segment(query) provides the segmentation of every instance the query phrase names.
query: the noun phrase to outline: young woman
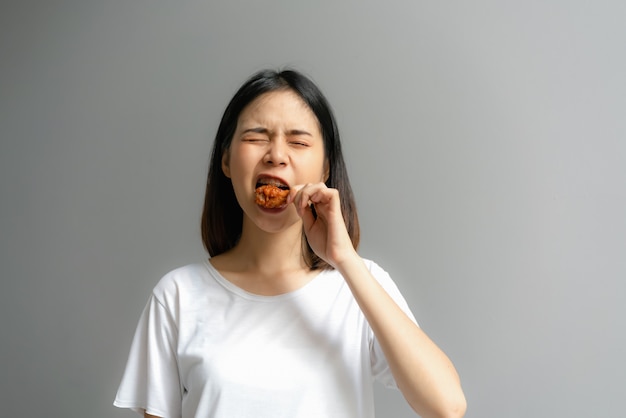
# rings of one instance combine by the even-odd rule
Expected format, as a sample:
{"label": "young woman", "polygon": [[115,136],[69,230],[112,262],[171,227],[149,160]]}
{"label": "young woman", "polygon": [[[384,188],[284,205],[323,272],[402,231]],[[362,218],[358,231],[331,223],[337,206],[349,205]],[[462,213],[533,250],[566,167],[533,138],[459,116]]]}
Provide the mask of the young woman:
{"label": "young woman", "polygon": [[423,417],[463,417],[466,405],[457,373],[446,355],[421,331],[401,294],[383,268],[358,256],[359,228],[355,205],[343,158],[336,123],[325,97],[309,79],[296,71],[261,71],[250,78],[234,96],[225,111],[216,136],[209,169],[202,222],[202,238],[211,258],[204,263],[184,266],[167,274],[156,286],[140,320],[115,405],[133,409],[150,417],[298,418],[303,417],[374,417],[372,380],[400,389],[411,407]]}

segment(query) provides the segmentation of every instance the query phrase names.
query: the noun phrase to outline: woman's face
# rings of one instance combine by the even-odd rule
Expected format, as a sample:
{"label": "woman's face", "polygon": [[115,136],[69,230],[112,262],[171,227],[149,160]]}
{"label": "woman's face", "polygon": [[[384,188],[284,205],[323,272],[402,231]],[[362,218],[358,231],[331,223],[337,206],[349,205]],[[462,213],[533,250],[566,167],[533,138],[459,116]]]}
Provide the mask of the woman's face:
{"label": "woman's face", "polygon": [[293,205],[278,209],[265,209],[255,204],[255,190],[260,182],[265,183],[271,182],[277,185],[292,188],[297,185],[311,183],[324,182],[328,175],[323,139],[317,118],[303,100],[292,90],[282,90],[263,94],[246,106],[239,116],[237,126],[228,152],[223,156],[222,167],[224,174],[231,179],[235,194],[244,214],[244,224],[250,220],[258,227],[269,232],[276,232],[300,221]]}

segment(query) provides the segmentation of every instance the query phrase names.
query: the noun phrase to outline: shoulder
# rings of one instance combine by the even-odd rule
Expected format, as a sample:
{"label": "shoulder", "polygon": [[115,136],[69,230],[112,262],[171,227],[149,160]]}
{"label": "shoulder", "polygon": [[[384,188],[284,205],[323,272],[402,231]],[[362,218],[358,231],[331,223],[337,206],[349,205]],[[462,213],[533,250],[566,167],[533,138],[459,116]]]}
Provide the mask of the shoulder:
{"label": "shoulder", "polygon": [[[378,281],[385,280],[389,280],[389,274],[378,264],[374,261],[366,258],[361,257],[361,259],[368,270]],[[329,269],[331,270],[326,270],[327,274],[339,277],[342,277],[338,270],[333,269]]]}
{"label": "shoulder", "polygon": [[372,275],[379,283],[383,288],[409,317],[417,324],[417,322],[408,304],[397,285],[388,272],[375,262],[367,259],[363,259],[364,262]]}
{"label": "shoulder", "polygon": [[[395,292],[397,287],[387,271],[376,262],[370,259],[365,258],[361,257],[361,259],[370,273],[376,280],[381,286],[389,292],[391,290]],[[341,274],[336,270],[329,270],[329,274],[336,277],[341,279],[343,281]]]}
{"label": "shoulder", "polygon": [[366,258],[362,258],[363,261],[367,268],[377,281],[381,282],[381,284],[388,282],[393,282],[388,272],[376,262]]}
{"label": "shoulder", "polygon": [[397,285],[388,272],[376,262],[368,259],[363,258],[363,261],[372,275],[387,292],[395,298],[401,296],[400,291]]}
{"label": "shoulder", "polygon": [[382,269],[376,262],[370,259],[366,258],[362,258],[363,261],[370,271],[372,271],[372,269]]}
{"label": "shoulder", "polygon": [[190,294],[193,295],[196,291],[205,286],[209,277],[209,271],[205,263],[195,263],[183,266],[170,271],[161,278],[153,289],[153,295],[157,300],[163,304],[170,304],[175,301],[185,297]]}

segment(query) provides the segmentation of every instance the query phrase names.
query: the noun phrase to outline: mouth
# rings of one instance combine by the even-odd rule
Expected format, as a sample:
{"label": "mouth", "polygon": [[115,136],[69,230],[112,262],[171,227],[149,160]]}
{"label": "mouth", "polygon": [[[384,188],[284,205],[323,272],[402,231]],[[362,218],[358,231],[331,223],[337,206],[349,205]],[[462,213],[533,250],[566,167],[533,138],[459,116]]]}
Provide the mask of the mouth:
{"label": "mouth", "polygon": [[264,186],[272,186],[278,188],[282,190],[290,190],[290,186],[281,180],[275,177],[264,176],[260,176],[257,180],[256,184],[256,188]]}

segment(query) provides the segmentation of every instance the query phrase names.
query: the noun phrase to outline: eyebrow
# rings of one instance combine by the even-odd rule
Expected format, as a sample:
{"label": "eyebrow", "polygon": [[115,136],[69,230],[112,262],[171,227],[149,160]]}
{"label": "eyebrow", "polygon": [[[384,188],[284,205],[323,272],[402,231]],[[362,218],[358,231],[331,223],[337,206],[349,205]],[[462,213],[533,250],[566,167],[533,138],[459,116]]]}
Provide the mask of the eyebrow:
{"label": "eyebrow", "polygon": [[[253,128],[245,129],[241,134],[252,133],[268,134],[270,133],[268,129],[263,127],[255,127]],[[305,135],[309,136],[313,136],[312,134],[307,131],[299,129],[293,129],[289,131],[288,130],[287,135],[292,136]]]}

